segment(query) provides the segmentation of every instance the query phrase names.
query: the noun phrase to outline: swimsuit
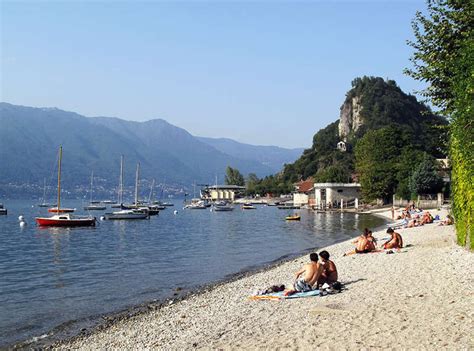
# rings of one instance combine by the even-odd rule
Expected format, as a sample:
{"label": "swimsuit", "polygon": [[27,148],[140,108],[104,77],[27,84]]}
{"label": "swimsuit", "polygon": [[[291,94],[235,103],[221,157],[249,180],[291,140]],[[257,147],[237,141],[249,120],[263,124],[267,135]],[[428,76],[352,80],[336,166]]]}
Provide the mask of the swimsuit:
{"label": "swimsuit", "polygon": [[312,286],[307,283],[304,278],[298,278],[295,282],[294,286],[296,291],[301,292],[305,292],[310,291],[312,290]]}

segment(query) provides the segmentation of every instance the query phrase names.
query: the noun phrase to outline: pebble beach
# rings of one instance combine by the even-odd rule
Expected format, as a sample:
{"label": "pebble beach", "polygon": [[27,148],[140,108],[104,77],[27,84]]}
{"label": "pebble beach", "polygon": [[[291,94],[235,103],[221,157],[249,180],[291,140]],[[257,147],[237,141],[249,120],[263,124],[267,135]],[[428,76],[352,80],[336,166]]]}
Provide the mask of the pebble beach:
{"label": "pebble beach", "polygon": [[[436,223],[414,228],[396,230],[403,236],[406,247],[394,254],[377,253],[342,256],[354,247],[348,240],[326,248],[337,266],[340,280],[345,286],[343,292],[331,295],[285,300],[249,300],[250,296],[257,290],[277,284],[291,285],[294,273],[308,260],[308,255],[212,288],[186,298],[126,319],[118,320],[106,327],[53,345],[56,349],[161,349],[165,350],[202,349],[377,349],[384,348],[407,349],[474,349],[474,335],[471,330],[474,323],[474,255],[456,244],[454,226],[440,226]],[[383,230],[373,233],[378,240],[388,239],[388,235]],[[445,218],[447,211],[435,211],[431,214]],[[390,211],[379,215],[390,216]]]}

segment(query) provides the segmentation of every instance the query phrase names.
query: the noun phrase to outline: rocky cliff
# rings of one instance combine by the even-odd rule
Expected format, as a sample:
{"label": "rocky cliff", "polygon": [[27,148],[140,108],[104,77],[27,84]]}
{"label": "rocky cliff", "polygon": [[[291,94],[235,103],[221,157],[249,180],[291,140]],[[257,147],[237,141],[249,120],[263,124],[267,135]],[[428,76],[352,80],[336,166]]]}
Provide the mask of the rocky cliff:
{"label": "rocky cliff", "polygon": [[362,109],[361,100],[361,96],[356,96],[347,99],[341,107],[338,129],[340,140],[347,141],[348,136],[352,133],[357,132],[362,125],[363,121],[361,113]]}

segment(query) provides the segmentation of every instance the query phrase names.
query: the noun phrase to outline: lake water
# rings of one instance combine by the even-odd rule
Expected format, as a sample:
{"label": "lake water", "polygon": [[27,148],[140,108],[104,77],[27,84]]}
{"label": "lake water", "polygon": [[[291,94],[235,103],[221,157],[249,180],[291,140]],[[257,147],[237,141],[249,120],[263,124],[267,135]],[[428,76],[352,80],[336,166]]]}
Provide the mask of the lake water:
{"label": "lake water", "polygon": [[[38,228],[33,220],[36,215],[46,215],[46,210],[34,206],[34,201],[16,201],[5,202],[9,212],[7,216],[0,216],[0,347],[41,335],[53,328],[71,321],[92,320],[99,315],[113,312],[149,301],[170,298],[178,287],[188,290],[224,279],[230,275],[265,265],[285,256],[328,245],[353,237],[365,227],[373,228],[382,224],[384,220],[368,215],[344,214],[320,214],[305,210],[298,211],[302,217],[300,222],[287,222],[283,219],[290,211],[259,205],[256,210],[241,210],[237,207],[233,212],[211,212],[207,210],[183,210],[181,200],[149,220],[127,221],[101,221],[96,228]],[[82,208],[82,203],[75,201],[65,201],[64,206]],[[29,225],[20,229],[18,215],[23,215]],[[175,209],[179,211],[177,215],[172,214]],[[102,212],[94,214],[99,217]]]}

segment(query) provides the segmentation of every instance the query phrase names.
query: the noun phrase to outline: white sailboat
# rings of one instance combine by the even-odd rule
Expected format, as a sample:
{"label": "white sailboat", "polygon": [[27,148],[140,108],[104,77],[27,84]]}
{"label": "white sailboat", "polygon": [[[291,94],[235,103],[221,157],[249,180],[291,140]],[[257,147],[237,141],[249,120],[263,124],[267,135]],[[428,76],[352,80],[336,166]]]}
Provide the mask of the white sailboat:
{"label": "white sailboat", "polygon": [[90,201],[89,205],[84,206],[84,210],[106,210],[106,206],[100,205],[93,201],[93,172],[92,170],[91,176],[90,195]]}
{"label": "white sailboat", "polygon": [[[117,220],[140,219],[149,219],[149,212],[147,208],[139,208],[138,206],[135,208],[123,206],[123,192],[124,166],[124,157],[122,154],[121,159],[120,175],[119,198],[119,202],[123,210],[118,211],[114,211],[110,213],[107,213],[103,216],[108,220]],[[139,167],[139,163],[137,166],[136,178],[135,195],[135,204],[139,203],[138,202],[138,187]]]}

